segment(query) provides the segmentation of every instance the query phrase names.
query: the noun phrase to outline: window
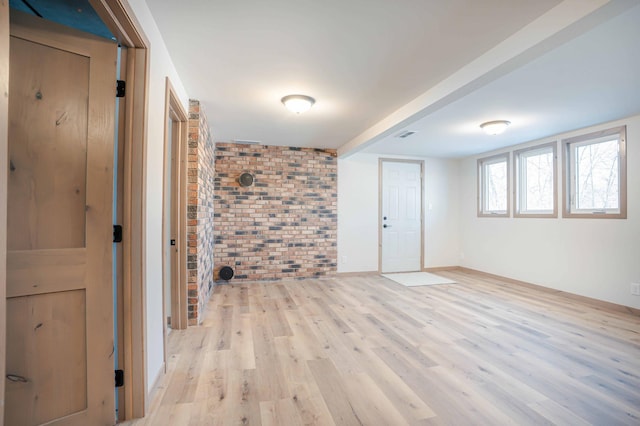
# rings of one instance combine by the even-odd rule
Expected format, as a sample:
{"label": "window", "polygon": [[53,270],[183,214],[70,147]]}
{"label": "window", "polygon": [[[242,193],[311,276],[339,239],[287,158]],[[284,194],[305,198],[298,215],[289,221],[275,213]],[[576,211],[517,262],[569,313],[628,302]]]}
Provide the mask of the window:
{"label": "window", "polygon": [[515,195],[514,199],[515,207],[514,217],[557,217],[557,213],[556,142],[520,150],[514,152],[515,178]]}
{"label": "window", "polygon": [[565,164],[564,183],[565,191],[563,217],[625,218],[626,216],[626,126],[616,128],[564,140]]}
{"label": "window", "polygon": [[509,185],[508,181],[509,159],[509,153],[499,155],[478,160],[478,216],[505,217],[509,217],[509,208],[508,197]]}

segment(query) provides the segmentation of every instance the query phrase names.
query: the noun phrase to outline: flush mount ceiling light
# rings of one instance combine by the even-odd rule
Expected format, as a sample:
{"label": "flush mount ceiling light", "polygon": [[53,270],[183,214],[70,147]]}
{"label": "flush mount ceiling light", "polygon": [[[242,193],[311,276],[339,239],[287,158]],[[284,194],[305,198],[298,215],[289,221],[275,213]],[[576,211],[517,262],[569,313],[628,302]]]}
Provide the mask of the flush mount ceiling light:
{"label": "flush mount ceiling light", "polygon": [[496,121],[491,121],[483,123],[480,126],[486,134],[491,135],[497,135],[503,133],[506,129],[512,122],[505,120],[494,120]]}
{"label": "flush mount ceiling light", "polygon": [[315,103],[315,99],[306,95],[302,95],[296,94],[294,95],[290,95],[284,96],[281,100],[285,107],[291,111],[298,114],[306,111],[310,109]]}

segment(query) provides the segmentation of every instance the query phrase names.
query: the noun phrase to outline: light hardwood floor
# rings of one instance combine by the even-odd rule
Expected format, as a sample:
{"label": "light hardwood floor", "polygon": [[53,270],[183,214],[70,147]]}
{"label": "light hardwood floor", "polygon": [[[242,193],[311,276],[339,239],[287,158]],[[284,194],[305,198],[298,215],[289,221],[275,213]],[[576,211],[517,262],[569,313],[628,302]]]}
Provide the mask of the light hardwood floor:
{"label": "light hardwood floor", "polygon": [[558,294],[468,272],[449,271],[438,274],[457,280],[457,284],[407,288],[379,276],[257,283],[237,283],[218,286],[208,305],[204,325],[171,333],[168,375],[149,416],[130,425],[424,425],[531,425],[554,424],[577,425],[640,425],[640,316],[611,310]]}

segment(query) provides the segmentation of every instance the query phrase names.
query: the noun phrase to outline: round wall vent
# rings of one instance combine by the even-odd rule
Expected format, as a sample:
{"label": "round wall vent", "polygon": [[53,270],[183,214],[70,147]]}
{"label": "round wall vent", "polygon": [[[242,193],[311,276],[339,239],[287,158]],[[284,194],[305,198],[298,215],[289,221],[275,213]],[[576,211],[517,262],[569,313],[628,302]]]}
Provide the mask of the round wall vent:
{"label": "round wall vent", "polygon": [[234,274],[234,272],[232,268],[228,266],[225,266],[220,269],[219,274],[220,279],[227,281],[228,281],[233,278]]}
{"label": "round wall vent", "polygon": [[246,187],[253,185],[254,181],[254,177],[251,173],[245,172],[239,176],[238,181],[241,186]]}

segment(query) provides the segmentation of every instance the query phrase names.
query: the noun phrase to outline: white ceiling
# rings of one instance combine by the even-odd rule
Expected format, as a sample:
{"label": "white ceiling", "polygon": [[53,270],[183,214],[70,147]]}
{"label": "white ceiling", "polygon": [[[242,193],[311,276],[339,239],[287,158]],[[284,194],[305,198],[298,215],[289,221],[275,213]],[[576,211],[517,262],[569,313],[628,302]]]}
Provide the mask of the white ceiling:
{"label": "white ceiling", "polygon": [[[342,156],[362,149],[372,152],[449,157],[467,155],[552,134],[640,112],[638,48],[640,13],[639,0],[322,0],[248,0],[240,1],[218,0],[147,0],[189,96],[201,101],[216,141],[257,140],[264,144],[339,149]],[[318,103],[309,111],[299,116],[289,112],[279,103],[282,96],[298,92],[315,97]],[[506,118],[514,123],[506,134],[493,139],[483,136],[476,127],[481,121]],[[404,140],[391,137],[406,128],[420,132]]]}

